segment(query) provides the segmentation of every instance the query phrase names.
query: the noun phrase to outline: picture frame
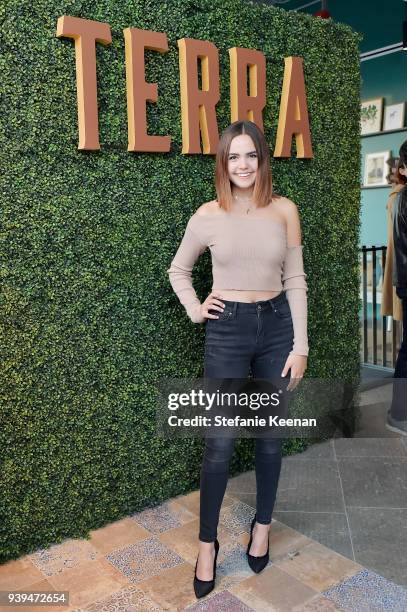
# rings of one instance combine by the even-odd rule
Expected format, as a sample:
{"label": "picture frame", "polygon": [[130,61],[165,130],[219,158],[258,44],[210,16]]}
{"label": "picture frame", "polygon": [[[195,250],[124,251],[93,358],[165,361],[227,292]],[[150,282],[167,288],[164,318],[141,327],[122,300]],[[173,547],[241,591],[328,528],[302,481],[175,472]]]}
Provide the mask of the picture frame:
{"label": "picture frame", "polygon": [[377,98],[361,102],[361,116],[360,120],[361,130],[361,135],[374,133],[376,132],[380,132],[382,127],[383,105],[383,98]]}
{"label": "picture frame", "polygon": [[391,150],[371,153],[365,155],[364,174],[363,187],[369,187],[388,186],[387,176],[388,174],[388,161],[391,155]]}
{"label": "picture frame", "polygon": [[400,129],[404,127],[405,117],[405,101],[400,103],[394,104],[386,106],[384,112],[383,127],[383,131],[388,131],[393,130]]}

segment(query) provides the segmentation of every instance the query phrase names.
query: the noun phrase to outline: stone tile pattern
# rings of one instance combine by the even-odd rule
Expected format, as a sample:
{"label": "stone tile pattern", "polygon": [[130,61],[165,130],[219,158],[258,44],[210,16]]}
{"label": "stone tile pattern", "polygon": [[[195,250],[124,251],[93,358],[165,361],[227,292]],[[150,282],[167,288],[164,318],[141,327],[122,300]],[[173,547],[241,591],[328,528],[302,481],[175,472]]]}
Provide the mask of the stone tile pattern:
{"label": "stone tile pattern", "polygon": [[211,597],[212,596],[208,596],[197,603],[186,607],[185,610],[189,612],[251,612],[254,608],[249,607],[243,602],[237,598],[231,593],[227,591],[222,591]]}
{"label": "stone tile pattern", "polygon": [[151,600],[141,589],[136,586],[130,586],[114,593],[107,598],[98,601],[88,605],[84,608],[74,608],[70,612],[81,612],[86,610],[86,612],[121,612],[125,611],[138,612],[162,612],[163,610],[160,606]]}
{"label": "stone tile pattern", "polygon": [[42,571],[45,576],[53,576],[62,572],[67,569],[77,567],[85,561],[90,561],[95,560],[98,556],[98,551],[89,543],[85,540],[67,540],[61,544],[52,546],[47,549],[41,549],[31,555],[31,559],[38,569]]}
{"label": "stone tile pattern", "polygon": [[183,563],[183,559],[176,553],[166,546],[155,537],[150,537],[124,548],[118,550],[107,555],[105,558],[124,574],[130,582],[137,583],[159,574],[164,570]]}
{"label": "stone tile pattern", "polygon": [[222,545],[219,554],[217,568],[217,583],[222,589],[227,589],[239,582],[252,576],[253,574],[247,562],[246,555],[246,547],[243,547],[240,543],[233,542],[225,545]]}
{"label": "stone tile pattern", "polygon": [[364,569],[347,580],[331,588],[323,593],[324,596],[350,612],[380,612],[387,610],[394,612],[405,612],[407,609],[407,589],[406,589],[387,580],[383,577],[367,569]]}
{"label": "stone tile pattern", "polygon": [[139,524],[152,533],[157,534],[173,528],[179,527],[187,522],[194,520],[196,516],[177,502],[172,501],[168,501],[155,508],[150,508],[131,516],[131,518]]}
{"label": "stone tile pattern", "polygon": [[286,512],[279,512],[277,511],[273,513],[274,518],[284,524],[289,526],[310,538],[315,540],[349,558],[353,559],[353,554],[347,518],[345,513],[318,512],[298,512],[294,511]]}
{"label": "stone tile pattern", "polygon": [[230,505],[225,508],[221,508],[219,523],[227,529],[232,535],[237,536],[245,532],[250,532],[250,527],[254,514],[254,508],[240,501],[236,501],[236,503]]}
{"label": "stone tile pattern", "polygon": [[293,612],[340,612],[338,611],[344,612],[344,608],[337,606],[334,602],[330,600],[325,597],[318,595],[307,603],[303,604],[299,607],[294,608]]}
{"label": "stone tile pattern", "polygon": [[[318,504],[325,499],[326,524],[332,526],[334,513],[342,518],[354,490],[344,466],[369,462],[374,453],[393,468],[393,474],[406,461],[407,447],[397,442],[375,442],[359,440],[357,449],[348,442],[328,442],[305,451],[302,466],[298,457],[287,458],[281,484],[279,521],[273,520],[271,539],[271,562],[259,576],[253,574],[248,567],[245,554],[251,522],[254,514],[253,472],[231,480],[221,512],[219,530],[221,543],[215,590],[204,600],[196,601],[192,589],[193,568],[198,546],[195,532],[199,514],[198,491],[170,500],[158,507],[146,509],[125,519],[138,525],[127,542],[123,542],[124,528],[112,539],[109,549],[109,534],[113,538],[116,524],[98,531],[98,537],[91,542],[84,540],[69,540],[0,567],[0,584],[38,584],[47,577],[56,584],[66,576],[93,568],[92,572],[106,572],[97,591],[91,587],[70,611],[80,612],[190,610],[233,610],[246,612],[252,610],[306,611],[310,612],[344,610],[355,612],[371,610],[407,610],[407,590],[316,542],[284,525],[284,515],[296,514],[312,538],[320,534],[311,521],[311,515],[319,515],[312,506],[309,490],[314,488],[314,501]],[[172,529],[176,539],[185,538],[188,559],[182,548],[176,553],[171,544]],[[32,569],[25,580],[18,578],[18,567],[22,572],[28,561]],[[338,538],[343,537],[344,528],[342,523],[337,526]],[[384,476],[381,472],[380,493],[384,492]],[[171,594],[166,593],[166,574],[170,583]],[[298,515],[305,509],[307,516],[306,521]],[[241,492],[251,504],[238,499]],[[364,493],[371,495],[371,490],[366,488]],[[345,495],[341,491],[341,480]]]}

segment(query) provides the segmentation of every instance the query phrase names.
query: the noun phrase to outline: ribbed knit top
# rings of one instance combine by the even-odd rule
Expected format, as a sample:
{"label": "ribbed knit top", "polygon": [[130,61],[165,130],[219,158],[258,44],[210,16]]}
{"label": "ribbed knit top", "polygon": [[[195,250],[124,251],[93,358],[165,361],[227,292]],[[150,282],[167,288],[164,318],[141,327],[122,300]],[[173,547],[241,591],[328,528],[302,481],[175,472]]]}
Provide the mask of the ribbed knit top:
{"label": "ribbed knit top", "polygon": [[282,291],[281,275],[286,249],[286,231],[283,224],[271,218],[251,217],[244,217],[228,213],[219,213],[204,215],[194,214],[188,222],[184,238],[184,247],[202,252],[209,246],[212,260],[213,290],[223,289],[240,290],[259,290]]}
{"label": "ribbed knit top", "polygon": [[212,259],[213,290],[234,290],[285,291],[291,308],[294,331],[294,344],[292,353],[308,355],[307,322],[306,276],[303,269],[302,246],[288,246],[285,224],[270,217],[243,216],[223,211],[215,214],[194,214],[189,220],[181,243],[170,267],[167,271],[173,288],[192,321],[198,323],[207,321],[200,313],[201,304],[192,285],[192,269],[199,256],[209,247]]}

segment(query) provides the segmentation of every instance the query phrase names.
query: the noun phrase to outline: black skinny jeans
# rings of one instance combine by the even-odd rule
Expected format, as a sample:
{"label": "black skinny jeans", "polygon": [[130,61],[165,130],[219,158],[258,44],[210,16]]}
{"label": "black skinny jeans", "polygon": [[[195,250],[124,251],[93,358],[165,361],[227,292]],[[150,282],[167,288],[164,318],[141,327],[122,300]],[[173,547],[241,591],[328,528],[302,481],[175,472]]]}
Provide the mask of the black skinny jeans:
{"label": "black skinny jeans", "polygon": [[391,416],[398,421],[403,421],[407,420],[407,404],[406,400],[407,394],[407,287],[396,287],[397,296],[402,300],[403,318],[403,336],[395,367],[393,386],[393,396],[391,408]]}
{"label": "black skinny jeans", "polygon": [[[254,303],[247,303],[224,300],[225,308],[223,313],[214,310],[209,312],[219,315],[219,319],[208,319],[206,323],[205,354],[205,369],[204,376],[208,378],[233,378],[246,379],[251,369],[254,378],[284,381],[288,383],[290,376],[290,371],[285,379],[281,379],[281,374],[289,353],[293,346],[293,328],[290,308],[285,293],[280,293],[277,297]],[[220,510],[229,475],[229,462],[234,450],[235,437],[206,437],[200,484],[200,525],[199,540],[212,543],[216,538]],[[257,523],[270,524],[281,468],[281,438],[256,437],[255,466],[257,492],[256,499]]]}

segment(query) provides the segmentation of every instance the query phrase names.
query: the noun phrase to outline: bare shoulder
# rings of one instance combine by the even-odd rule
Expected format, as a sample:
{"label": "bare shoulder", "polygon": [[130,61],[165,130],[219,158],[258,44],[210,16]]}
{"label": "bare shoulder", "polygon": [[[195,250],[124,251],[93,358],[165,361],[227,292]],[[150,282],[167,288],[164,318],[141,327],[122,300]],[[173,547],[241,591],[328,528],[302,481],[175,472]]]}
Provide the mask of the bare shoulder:
{"label": "bare shoulder", "polygon": [[219,212],[220,208],[217,201],[216,200],[212,200],[203,204],[196,210],[196,214],[200,216],[205,216],[209,215],[216,214]]}
{"label": "bare shoulder", "polygon": [[302,235],[299,215],[297,205],[291,200],[285,197],[281,197],[274,202],[278,202],[278,204],[281,214],[285,220],[287,229],[287,242],[288,246],[294,246],[301,245],[302,239]]}
{"label": "bare shoulder", "polygon": [[298,207],[293,201],[286,197],[282,196],[273,200],[273,205],[278,212],[287,220],[289,220],[298,217]]}

